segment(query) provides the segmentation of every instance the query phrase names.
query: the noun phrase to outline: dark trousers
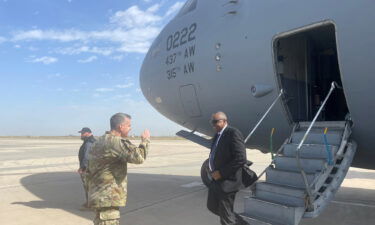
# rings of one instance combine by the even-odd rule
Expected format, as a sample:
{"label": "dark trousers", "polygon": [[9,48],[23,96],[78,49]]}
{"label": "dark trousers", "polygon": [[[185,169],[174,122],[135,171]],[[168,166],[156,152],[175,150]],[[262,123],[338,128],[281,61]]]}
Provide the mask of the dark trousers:
{"label": "dark trousers", "polygon": [[247,224],[238,214],[234,213],[233,207],[234,207],[235,196],[237,192],[227,193],[223,192],[221,188],[219,183],[213,181],[210,185],[208,192],[207,205],[207,207],[211,212],[220,217],[220,221],[222,225],[243,225]]}
{"label": "dark trousers", "polygon": [[86,172],[84,172],[80,174],[81,179],[83,184],[83,186],[85,193],[85,200],[86,200],[85,204],[88,204],[88,187],[87,176]]}

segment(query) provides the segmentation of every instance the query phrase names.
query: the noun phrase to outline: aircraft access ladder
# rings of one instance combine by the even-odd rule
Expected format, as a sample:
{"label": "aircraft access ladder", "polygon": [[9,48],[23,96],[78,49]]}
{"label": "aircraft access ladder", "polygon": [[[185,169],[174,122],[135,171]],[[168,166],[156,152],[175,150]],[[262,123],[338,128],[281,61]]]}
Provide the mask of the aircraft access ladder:
{"label": "aircraft access ladder", "polygon": [[[339,188],[347,173],[353,159],[357,146],[355,142],[350,139],[351,131],[351,122],[348,116],[346,121],[316,121],[325,106],[332,93],[336,88],[343,89],[334,82],[332,82],[330,90],[314,118],[311,122],[300,122],[295,124],[291,135],[284,143],[277,152],[270,165],[259,176],[266,174],[265,182],[257,182],[252,185],[253,191],[251,196],[245,198],[243,218],[252,225],[298,225],[302,218],[312,218],[317,217],[330,202]],[[275,104],[280,98],[283,93],[283,89],[278,96],[258,123],[246,138],[245,144]]]}
{"label": "aircraft access ladder", "polygon": [[[253,190],[252,195],[245,198],[244,203],[244,212],[240,215],[252,225],[298,225],[302,218],[313,218],[319,216],[320,214],[333,198],[339,188],[347,173],[353,159],[357,146],[355,142],[350,139],[352,122],[348,116],[346,121],[316,121],[322,111],[333,91],[337,88],[342,89],[333,81],[330,90],[318,111],[312,121],[296,123],[290,136],[279,149],[272,161],[271,165],[266,168],[259,176],[266,174],[265,182],[257,182],[252,185]],[[196,135],[192,132],[180,131],[176,135],[189,139],[210,149],[210,143],[205,139]],[[256,125],[245,139],[246,143],[269,113],[278,100],[279,101],[284,93],[282,89],[277,97]],[[202,169],[206,168],[203,163]]]}
{"label": "aircraft access ladder", "polygon": [[[317,217],[332,199],[339,188],[350,166],[356,150],[356,143],[349,139],[351,131],[351,123],[343,121],[331,122],[325,121],[323,122],[316,122],[298,152],[298,145],[303,139],[310,122],[301,122],[295,126],[293,133],[280,149],[273,162],[265,171],[266,175],[265,182],[257,182],[252,196],[245,198],[243,218],[248,221],[251,225],[263,225],[267,224],[278,225],[297,225],[302,218],[310,218]],[[324,130],[328,127],[328,132],[324,136]],[[306,181],[308,185],[306,188]]]}

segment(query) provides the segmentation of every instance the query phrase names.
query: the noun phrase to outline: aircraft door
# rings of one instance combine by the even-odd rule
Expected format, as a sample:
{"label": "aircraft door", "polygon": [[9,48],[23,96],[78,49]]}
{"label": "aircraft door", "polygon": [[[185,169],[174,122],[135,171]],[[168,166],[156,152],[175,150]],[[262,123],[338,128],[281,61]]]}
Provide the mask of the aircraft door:
{"label": "aircraft door", "polygon": [[[292,122],[307,121],[311,121],[319,109],[329,90],[332,82],[336,82],[338,85],[342,86],[340,70],[338,60],[338,55],[334,24],[330,22],[322,22],[279,35],[274,40],[274,50],[276,74],[279,82],[279,86],[284,89],[286,93],[284,103]],[[343,90],[337,89],[331,96],[318,119],[322,121],[343,121],[349,112]]]}
{"label": "aircraft door", "polygon": [[201,110],[199,104],[198,97],[197,99],[196,89],[194,85],[193,84],[189,84],[189,85],[180,86],[180,97],[185,113],[190,117],[200,117],[201,115]]}
{"label": "aircraft door", "polygon": [[278,47],[279,45],[277,62],[279,67],[278,69],[278,73],[280,84],[283,88],[285,90],[286,104],[293,121],[304,121],[308,119],[311,111],[308,102],[309,102],[308,93],[311,86],[309,72],[307,65],[307,58],[309,49],[307,39],[304,37],[292,37],[287,39],[282,39],[278,41]]}

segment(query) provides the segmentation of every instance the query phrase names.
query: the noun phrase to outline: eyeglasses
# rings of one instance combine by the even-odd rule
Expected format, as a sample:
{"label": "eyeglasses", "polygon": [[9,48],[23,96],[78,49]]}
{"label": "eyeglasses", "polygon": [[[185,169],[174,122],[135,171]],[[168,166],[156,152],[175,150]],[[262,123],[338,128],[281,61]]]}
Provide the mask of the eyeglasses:
{"label": "eyeglasses", "polygon": [[221,119],[215,120],[217,119],[211,119],[210,122],[213,126],[214,125],[218,123],[219,121],[224,120],[226,119]]}

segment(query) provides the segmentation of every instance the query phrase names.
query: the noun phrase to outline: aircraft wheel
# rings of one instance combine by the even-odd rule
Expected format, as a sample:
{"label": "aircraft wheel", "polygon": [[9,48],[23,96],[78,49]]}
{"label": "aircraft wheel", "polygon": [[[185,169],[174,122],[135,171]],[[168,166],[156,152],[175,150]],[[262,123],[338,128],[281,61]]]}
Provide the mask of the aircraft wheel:
{"label": "aircraft wheel", "polygon": [[209,159],[208,159],[204,161],[201,168],[201,178],[203,183],[207,188],[211,182],[211,178],[209,174],[208,175],[209,167]]}

